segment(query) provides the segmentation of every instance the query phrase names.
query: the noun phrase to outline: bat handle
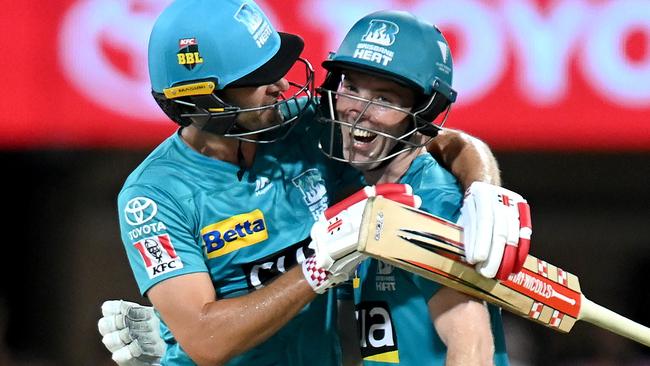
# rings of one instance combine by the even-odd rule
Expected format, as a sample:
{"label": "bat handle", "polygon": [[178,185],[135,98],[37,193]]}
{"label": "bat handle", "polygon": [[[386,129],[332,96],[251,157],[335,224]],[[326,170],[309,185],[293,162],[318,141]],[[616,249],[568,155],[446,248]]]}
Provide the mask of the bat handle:
{"label": "bat handle", "polygon": [[644,345],[650,347],[650,328],[633,321],[608,309],[589,300],[582,295],[581,304],[580,319],[593,324],[627,338],[631,339]]}

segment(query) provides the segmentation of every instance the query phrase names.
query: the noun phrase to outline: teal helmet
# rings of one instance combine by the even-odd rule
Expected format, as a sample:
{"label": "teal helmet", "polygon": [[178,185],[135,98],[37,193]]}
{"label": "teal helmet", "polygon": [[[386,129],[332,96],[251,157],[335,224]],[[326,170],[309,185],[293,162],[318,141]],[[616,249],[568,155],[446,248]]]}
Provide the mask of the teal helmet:
{"label": "teal helmet", "polygon": [[[278,125],[255,131],[244,130],[236,124],[236,116],[242,112],[270,108],[282,109],[285,104],[304,105],[296,100],[304,94],[310,99],[313,80],[313,70],[307,61],[299,58],[305,44],[299,36],[276,31],[267,17],[253,0],[176,0],[166,8],[156,20],[149,39],[148,56],[149,73],[154,97],[165,113],[173,120],[183,126],[196,122],[205,131],[249,141],[266,142],[258,140],[250,140],[247,136],[278,128],[296,120],[297,114]],[[225,102],[220,96],[220,91],[226,88],[267,85],[274,83],[283,78],[296,62],[303,62],[306,72],[305,82],[301,84],[289,82],[297,93],[272,105],[255,108],[243,109]]]}
{"label": "teal helmet", "polygon": [[437,124],[432,123],[440,113],[447,110],[456,99],[458,93],[452,88],[453,66],[449,45],[443,35],[437,27],[416,17],[410,13],[403,11],[385,10],[372,13],[357,21],[347,34],[336,52],[330,54],[329,58],[321,64],[329,71],[321,90],[336,90],[342,70],[351,69],[390,79],[413,89],[419,98],[418,103],[413,110],[414,118],[421,133],[431,136],[435,135],[444,122]]}
{"label": "teal helmet", "polygon": [[[436,136],[446,121],[451,105],[456,99],[457,93],[452,87],[453,66],[449,45],[438,28],[404,11],[385,10],[372,13],[358,20],[346,35],[337,51],[331,54],[322,65],[329,72],[319,90],[319,121],[330,125],[330,130],[320,136],[319,148],[330,158],[349,163],[363,170],[370,170],[378,168],[400,154],[423,146]],[[369,100],[339,88],[347,73],[357,72],[389,80],[414,91],[415,100],[412,107],[404,108],[373,100]],[[405,133],[395,136],[363,123],[365,116],[373,114],[374,106],[390,110],[405,123]],[[373,157],[364,157],[360,160],[356,159],[354,144],[348,141],[371,143],[377,138],[388,139],[393,145],[390,151],[382,152]],[[337,114],[336,104],[351,100],[364,105],[352,120],[345,120]]]}

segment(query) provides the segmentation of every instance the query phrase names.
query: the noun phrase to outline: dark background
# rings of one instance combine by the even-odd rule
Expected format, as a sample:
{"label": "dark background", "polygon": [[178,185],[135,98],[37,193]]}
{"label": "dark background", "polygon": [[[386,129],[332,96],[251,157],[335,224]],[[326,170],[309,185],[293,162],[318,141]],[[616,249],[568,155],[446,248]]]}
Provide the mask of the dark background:
{"label": "dark background", "polygon": [[[2,278],[0,293],[0,341],[0,365],[112,365],[108,352],[104,349],[96,327],[102,301],[108,299],[144,301],[138,294],[119,236],[116,207],[116,196],[126,176],[146,155],[149,151],[52,151],[2,152],[0,161],[6,173],[1,181],[5,202]],[[505,186],[523,194],[531,202],[534,229],[531,253],[577,275],[584,293],[589,299],[641,323],[650,324],[650,286],[647,282],[650,272],[650,154],[550,153],[497,152]],[[637,365],[650,363],[650,354],[646,348],[584,322],[578,322],[568,336],[508,314],[505,318],[509,348],[513,365]]]}

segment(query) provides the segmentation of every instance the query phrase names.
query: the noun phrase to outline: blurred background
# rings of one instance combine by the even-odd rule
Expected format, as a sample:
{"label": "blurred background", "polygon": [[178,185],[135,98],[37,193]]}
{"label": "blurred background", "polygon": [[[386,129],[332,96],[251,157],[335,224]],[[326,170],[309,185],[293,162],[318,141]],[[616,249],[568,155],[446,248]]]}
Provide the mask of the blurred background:
{"label": "blurred background", "polygon": [[[299,34],[307,40],[304,56],[315,64],[318,82],[325,76],[319,65],[357,19],[371,11],[389,8],[408,10],[438,25],[451,43],[455,66],[454,85],[460,94],[446,126],[463,130],[486,141],[494,150],[502,168],[504,185],[524,195],[532,205],[534,229],[532,253],[579,276],[583,291],[589,299],[644,324],[650,325],[650,169],[650,1],[646,0],[446,0],[384,0],[362,1],[324,0],[258,0],[278,29]],[[123,299],[141,301],[119,238],[115,198],[125,178],[154,146],[176,130],[150,98],[146,62],[147,38],[156,16],[169,1],[139,0],[54,0],[3,2],[0,70],[5,91],[0,99],[0,161],[7,175],[0,182],[4,196],[4,238],[0,293],[0,365],[112,365],[95,327],[103,299]],[[649,349],[580,321],[567,336],[506,313],[505,318],[510,353],[513,365],[650,365]]]}

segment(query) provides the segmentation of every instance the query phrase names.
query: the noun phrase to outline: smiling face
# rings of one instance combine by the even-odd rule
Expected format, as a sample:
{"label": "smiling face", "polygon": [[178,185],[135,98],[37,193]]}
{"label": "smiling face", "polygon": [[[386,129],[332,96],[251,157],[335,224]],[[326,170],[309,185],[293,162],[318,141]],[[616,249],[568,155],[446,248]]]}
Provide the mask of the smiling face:
{"label": "smiling face", "polygon": [[354,71],[345,71],[339,87],[336,102],[336,110],[339,120],[350,125],[341,125],[344,158],[357,169],[365,171],[375,168],[381,163],[381,159],[387,157],[398,143],[397,139],[405,135],[412,124],[409,113],[414,103],[415,96],[412,90],[402,85],[390,80]]}

